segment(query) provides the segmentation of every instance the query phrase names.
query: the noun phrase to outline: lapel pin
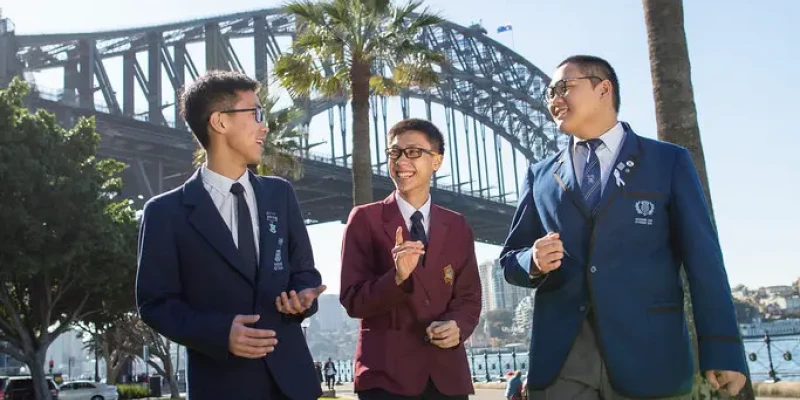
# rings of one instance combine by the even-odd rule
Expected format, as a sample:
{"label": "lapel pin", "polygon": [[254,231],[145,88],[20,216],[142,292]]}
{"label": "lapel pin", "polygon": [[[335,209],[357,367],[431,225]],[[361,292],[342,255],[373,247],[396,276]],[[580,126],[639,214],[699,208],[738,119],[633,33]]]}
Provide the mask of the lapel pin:
{"label": "lapel pin", "polygon": [[621,170],[625,168],[625,164],[621,162],[615,167],[619,170]]}
{"label": "lapel pin", "polygon": [[616,184],[619,187],[621,187],[625,185],[625,182],[622,180],[621,175],[618,169],[615,169],[613,173],[615,178]]}
{"label": "lapel pin", "polygon": [[628,160],[626,163],[626,166],[630,168],[630,167],[634,167],[635,164],[634,163],[632,160]]}

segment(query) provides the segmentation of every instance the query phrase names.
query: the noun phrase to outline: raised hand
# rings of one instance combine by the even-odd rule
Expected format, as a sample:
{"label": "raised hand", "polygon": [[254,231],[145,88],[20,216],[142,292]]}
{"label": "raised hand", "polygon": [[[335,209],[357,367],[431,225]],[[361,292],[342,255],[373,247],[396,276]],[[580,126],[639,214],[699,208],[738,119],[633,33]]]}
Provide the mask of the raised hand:
{"label": "raised hand", "polygon": [[533,260],[540,273],[548,273],[560,267],[564,251],[563,244],[558,233],[549,232],[546,236],[535,241],[533,246],[532,255]]}
{"label": "raised hand", "polygon": [[318,298],[320,294],[324,292],[327,288],[324,284],[319,286],[320,287],[303,289],[298,293],[293,290],[288,293],[282,292],[280,296],[276,297],[276,307],[278,311],[287,314],[300,314],[306,311],[312,305],[314,300]]}
{"label": "raised hand", "polygon": [[416,267],[420,258],[425,252],[423,243],[419,241],[404,241],[402,233],[402,227],[397,227],[395,240],[395,246],[392,250],[392,254],[394,259],[396,271],[395,278],[396,283],[399,285],[407,279]]}

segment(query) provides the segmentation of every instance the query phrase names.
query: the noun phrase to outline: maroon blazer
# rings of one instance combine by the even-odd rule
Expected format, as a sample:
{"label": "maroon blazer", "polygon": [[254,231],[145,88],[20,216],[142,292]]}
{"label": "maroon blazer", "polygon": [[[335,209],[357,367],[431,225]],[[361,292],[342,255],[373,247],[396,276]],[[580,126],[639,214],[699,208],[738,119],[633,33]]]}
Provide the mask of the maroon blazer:
{"label": "maroon blazer", "polygon": [[[440,392],[447,395],[465,395],[474,393],[464,342],[472,333],[478,322],[481,309],[481,288],[474,247],[473,232],[462,215],[432,204],[430,214],[429,244],[426,250],[424,265],[419,265],[401,286],[395,284],[395,268],[391,250],[395,244],[395,233],[398,226],[402,227],[404,238],[411,239],[393,193],[383,201],[355,207],[349,216],[343,239],[340,301],[351,317],[360,319],[355,358],[355,391],[380,388],[394,394],[412,396],[421,395],[430,377]],[[424,340],[429,323],[438,320],[454,320],[459,325],[461,342],[454,348],[442,349]]]}

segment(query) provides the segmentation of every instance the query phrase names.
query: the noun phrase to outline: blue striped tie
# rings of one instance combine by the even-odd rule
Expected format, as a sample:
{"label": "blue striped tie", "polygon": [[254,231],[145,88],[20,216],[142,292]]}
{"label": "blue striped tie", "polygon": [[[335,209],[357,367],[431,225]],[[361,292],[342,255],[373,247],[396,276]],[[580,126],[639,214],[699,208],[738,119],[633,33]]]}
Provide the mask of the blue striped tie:
{"label": "blue striped tie", "polygon": [[584,167],[583,174],[580,186],[584,201],[592,214],[596,211],[595,209],[600,201],[602,189],[601,188],[601,167],[597,156],[595,150],[603,143],[601,139],[592,139],[587,141],[579,142],[578,145],[588,148],[588,156]]}

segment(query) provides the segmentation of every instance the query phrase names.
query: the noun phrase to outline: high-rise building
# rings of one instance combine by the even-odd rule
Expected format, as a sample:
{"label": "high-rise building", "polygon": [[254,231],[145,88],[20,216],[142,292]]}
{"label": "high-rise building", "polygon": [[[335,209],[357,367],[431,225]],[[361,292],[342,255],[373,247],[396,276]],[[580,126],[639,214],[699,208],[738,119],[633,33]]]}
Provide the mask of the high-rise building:
{"label": "high-rise building", "polygon": [[531,294],[531,289],[511,285],[505,281],[503,270],[500,266],[498,259],[483,261],[479,266],[479,273],[481,281],[482,301],[482,313],[498,309],[514,312],[518,304],[527,296]]}

